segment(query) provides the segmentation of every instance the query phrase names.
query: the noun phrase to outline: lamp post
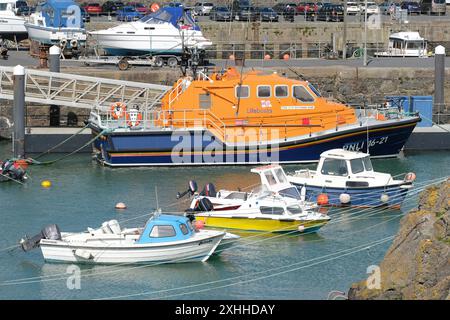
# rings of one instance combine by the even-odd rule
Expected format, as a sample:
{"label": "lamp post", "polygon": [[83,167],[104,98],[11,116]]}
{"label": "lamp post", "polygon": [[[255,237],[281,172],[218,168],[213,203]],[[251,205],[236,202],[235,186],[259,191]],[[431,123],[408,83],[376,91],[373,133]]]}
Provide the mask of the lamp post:
{"label": "lamp post", "polygon": [[363,65],[366,66],[367,66],[367,0],[365,0],[365,4],[364,19],[364,47],[363,52],[364,50]]}

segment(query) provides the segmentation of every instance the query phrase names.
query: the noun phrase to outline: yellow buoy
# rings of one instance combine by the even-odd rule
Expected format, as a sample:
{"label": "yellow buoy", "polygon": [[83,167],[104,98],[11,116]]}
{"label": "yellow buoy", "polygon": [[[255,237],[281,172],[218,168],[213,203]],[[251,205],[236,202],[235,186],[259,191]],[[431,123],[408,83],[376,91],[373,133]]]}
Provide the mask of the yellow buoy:
{"label": "yellow buoy", "polygon": [[45,188],[47,188],[51,187],[51,182],[49,180],[45,180],[41,182],[41,186]]}
{"label": "yellow buoy", "polygon": [[116,204],[115,207],[117,209],[125,209],[127,208],[125,204],[122,202],[120,202]]}

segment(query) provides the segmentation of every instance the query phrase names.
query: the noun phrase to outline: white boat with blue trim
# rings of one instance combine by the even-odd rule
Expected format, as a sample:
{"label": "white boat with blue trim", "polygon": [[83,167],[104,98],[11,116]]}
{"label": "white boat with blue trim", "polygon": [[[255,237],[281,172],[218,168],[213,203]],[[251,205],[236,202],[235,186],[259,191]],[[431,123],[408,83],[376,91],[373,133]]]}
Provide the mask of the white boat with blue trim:
{"label": "white boat with blue trim", "polygon": [[[143,228],[121,228],[117,220],[105,221],[99,229],[89,229],[84,232],[75,233],[67,232],[60,232],[58,226],[54,224],[46,227],[36,236],[22,239],[20,243],[24,251],[28,251],[39,246],[46,261],[56,262],[77,263],[109,264],[122,263],[141,264],[154,263],[175,263],[205,261],[213,254],[226,235],[223,231],[196,229],[192,226],[189,219],[183,216],[167,215],[155,213],[147,222]],[[237,236],[231,235],[231,241],[235,240]]]}
{"label": "white boat with blue trim", "polygon": [[296,171],[293,175],[288,175],[288,180],[300,190],[305,195],[308,200],[313,201],[324,202],[318,197],[325,198],[327,203],[319,203],[335,206],[346,206],[371,207],[385,206],[398,209],[401,205],[409,189],[413,188],[413,182],[415,179],[415,174],[410,172],[405,175],[404,179],[398,180],[388,173],[383,173],[374,171],[369,154],[361,152],[350,151],[342,149],[333,149],[322,153],[316,171],[304,169]]}

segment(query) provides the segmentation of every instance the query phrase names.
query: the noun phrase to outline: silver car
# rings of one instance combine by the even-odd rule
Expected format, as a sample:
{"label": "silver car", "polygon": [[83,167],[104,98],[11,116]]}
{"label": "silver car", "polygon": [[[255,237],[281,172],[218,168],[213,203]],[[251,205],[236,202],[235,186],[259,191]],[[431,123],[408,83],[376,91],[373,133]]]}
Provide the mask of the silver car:
{"label": "silver car", "polygon": [[196,15],[209,15],[211,11],[214,6],[214,4],[209,2],[197,2],[194,7],[194,11]]}

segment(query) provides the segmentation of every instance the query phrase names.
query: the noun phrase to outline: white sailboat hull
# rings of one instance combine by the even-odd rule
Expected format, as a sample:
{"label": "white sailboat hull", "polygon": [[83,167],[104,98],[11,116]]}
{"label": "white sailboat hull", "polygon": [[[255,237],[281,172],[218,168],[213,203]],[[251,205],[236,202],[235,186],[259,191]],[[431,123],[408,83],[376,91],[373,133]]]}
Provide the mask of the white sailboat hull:
{"label": "white sailboat hull", "polygon": [[190,239],[181,241],[167,242],[148,244],[135,244],[131,241],[126,239],[85,241],[69,240],[52,240],[42,239],[40,245],[43,256],[46,261],[76,263],[114,264],[121,263],[139,264],[152,263],[175,263],[201,261],[206,261],[215,250],[225,235],[223,232],[211,231],[203,231],[201,236],[197,234]]}

